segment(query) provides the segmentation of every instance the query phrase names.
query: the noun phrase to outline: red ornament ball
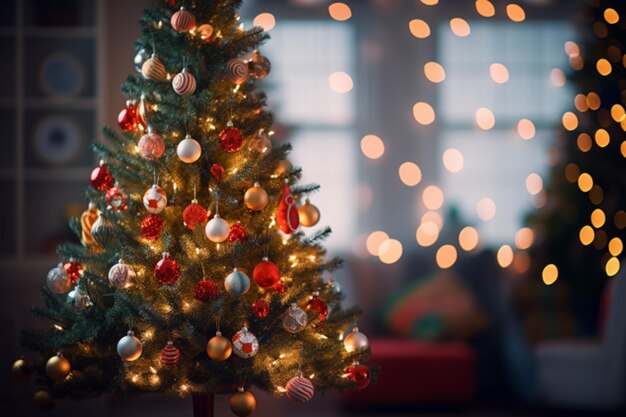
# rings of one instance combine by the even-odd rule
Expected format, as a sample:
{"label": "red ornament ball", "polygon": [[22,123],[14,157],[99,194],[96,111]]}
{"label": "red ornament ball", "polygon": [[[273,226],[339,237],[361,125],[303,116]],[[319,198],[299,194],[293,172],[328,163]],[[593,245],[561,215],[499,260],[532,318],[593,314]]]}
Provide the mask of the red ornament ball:
{"label": "red ornament ball", "polygon": [[161,365],[165,367],[175,367],[178,363],[180,359],[180,353],[179,349],[175,347],[172,341],[168,341],[166,345],[162,350],[160,356]]}
{"label": "red ornament ball", "polygon": [[276,264],[270,261],[265,257],[262,262],[256,265],[253,271],[253,278],[257,285],[263,288],[268,288],[275,287],[280,281],[280,272]]}
{"label": "red ornament ball", "polygon": [[143,238],[154,241],[154,240],[158,240],[163,229],[164,223],[164,219],[158,215],[152,214],[144,218],[141,223],[140,228],[141,233]]}
{"label": "red ornament ball", "polygon": [[235,127],[229,126],[222,130],[219,135],[219,143],[223,150],[229,153],[233,153],[239,151],[243,145],[243,134],[239,129]]}
{"label": "red ornament ball", "polygon": [[155,160],[161,157],[165,150],[165,144],[161,136],[154,132],[149,129],[148,132],[141,137],[137,145],[138,152],[144,159],[151,160]]}
{"label": "red ornament ball", "polygon": [[253,316],[259,319],[265,318],[268,315],[269,311],[269,304],[266,300],[262,299],[261,299],[254,301],[251,306]]}
{"label": "red ornament ball", "polygon": [[76,283],[76,282],[82,275],[83,267],[77,262],[73,260],[70,260],[63,265],[63,269],[64,269],[66,273],[68,278],[70,279],[72,283]]}
{"label": "red ornament ball", "polygon": [[371,380],[371,374],[369,368],[364,365],[358,363],[354,363],[344,369],[344,373],[354,384],[356,389],[362,389],[366,388],[369,384]]}
{"label": "red ornament ball", "polygon": [[191,13],[185,10],[181,6],[181,9],[173,14],[170,21],[171,24],[174,29],[179,32],[187,32],[193,28],[196,24],[196,20],[195,16]]}
{"label": "red ornament ball", "polygon": [[120,188],[116,187],[112,187],[107,191],[106,196],[107,205],[111,207],[116,211],[126,210],[127,204],[128,197]]}
{"label": "red ornament ball", "polygon": [[209,213],[205,208],[198,204],[198,201],[194,199],[183,211],[182,215],[185,226],[191,230],[195,230],[196,226],[199,224],[203,224],[208,221]]}
{"label": "red ornament ball", "polygon": [[121,129],[126,132],[135,132],[139,130],[140,120],[137,113],[137,109],[135,105],[128,103],[124,109],[122,109],[118,115],[117,121]]}
{"label": "red ornament ball", "polygon": [[314,294],[308,301],[306,304],[306,309],[313,312],[317,314],[317,318],[319,322],[323,322],[326,318],[328,314],[328,307],[324,301],[319,298],[318,294]]}
{"label": "red ornament ball", "polygon": [[214,164],[213,164],[210,170],[211,173],[218,183],[219,182],[220,182],[222,178],[225,171],[224,167],[216,163]]}
{"label": "red ornament ball", "polygon": [[286,286],[284,283],[280,282],[275,285],[274,284],[273,290],[278,294],[283,294],[286,290]]}
{"label": "red ornament ball", "polygon": [[155,266],[154,270],[154,274],[158,281],[162,284],[166,285],[170,285],[176,282],[180,275],[180,268],[178,262],[175,260],[170,258],[166,252],[163,257]]}
{"label": "red ornament ball", "polygon": [[248,238],[247,232],[239,222],[238,222],[231,225],[227,239],[228,243],[241,243],[245,242]]}
{"label": "red ornament ball", "polygon": [[99,166],[94,169],[91,174],[90,179],[92,185],[94,189],[98,191],[102,191],[107,190],[114,186],[115,182],[114,178],[112,176],[106,167],[105,163],[101,162]]}
{"label": "red ornament ball", "polygon": [[200,280],[196,285],[194,289],[194,295],[197,300],[204,302],[210,301],[215,299],[219,297],[220,293],[220,289],[218,285],[214,282],[209,280]]}

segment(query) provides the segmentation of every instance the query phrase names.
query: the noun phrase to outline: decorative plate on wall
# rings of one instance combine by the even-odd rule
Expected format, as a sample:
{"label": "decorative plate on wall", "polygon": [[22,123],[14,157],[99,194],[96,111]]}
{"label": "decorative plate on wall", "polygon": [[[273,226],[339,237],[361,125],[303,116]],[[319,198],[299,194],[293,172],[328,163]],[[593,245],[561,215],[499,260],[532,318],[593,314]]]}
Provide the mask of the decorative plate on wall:
{"label": "decorative plate on wall", "polygon": [[42,90],[49,95],[65,97],[78,95],[84,87],[86,75],[82,63],[75,57],[71,55],[63,53],[58,53],[47,58],[42,65],[40,72],[40,82]]}
{"label": "decorative plate on wall", "polygon": [[42,160],[50,164],[59,165],[67,163],[77,156],[82,146],[83,140],[83,135],[79,126],[71,117],[55,115],[43,118],[35,128],[33,136],[33,147],[36,155]]}

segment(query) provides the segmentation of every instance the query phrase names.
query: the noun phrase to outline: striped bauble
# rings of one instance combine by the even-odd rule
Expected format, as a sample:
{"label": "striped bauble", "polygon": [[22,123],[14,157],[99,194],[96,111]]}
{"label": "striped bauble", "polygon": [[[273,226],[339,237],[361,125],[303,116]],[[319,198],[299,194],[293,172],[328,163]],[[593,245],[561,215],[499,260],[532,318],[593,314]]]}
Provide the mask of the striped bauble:
{"label": "striped bauble", "polygon": [[131,279],[133,275],[133,272],[129,265],[125,263],[120,259],[119,262],[111,267],[108,274],[108,279],[110,283],[113,287],[120,288],[124,288],[129,287]]}
{"label": "striped bauble", "polygon": [[188,11],[187,12],[182,6],[181,9],[172,15],[171,20],[171,24],[174,29],[179,32],[187,32],[193,28],[196,23],[196,19],[194,15]]}
{"label": "striped bauble", "polygon": [[168,367],[173,367],[177,365],[180,359],[180,352],[178,348],[174,346],[173,341],[168,341],[166,345],[162,350],[160,356],[161,365]]}
{"label": "striped bauble", "polygon": [[248,64],[243,60],[239,58],[230,60],[227,64],[227,76],[231,82],[237,84],[241,84],[245,82],[249,75],[249,71]]}
{"label": "striped bauble", "polygon": [[307,402],[313,397],[314,393],[314,387],[312,383],[309,379],[305,378],[300,374],[289,381],[286,386],[286,396],[290,399],[297,402]]}
{"label": "striped bauble", "polygon": [[111,222],[101,216],[99,216],[95,223],[92,225],[91,232],[92,236],[96,243],[102,247],[105,247],[114,240],[115,234],[113,230],[113,226]]}
{"label": "striped bauble", "polygon": [[155,81],[165,81],[167,78],[167,73],[164,65],[158,58],[154,53],[152,57],[145,61],[142,66],[142,75],[147,79]]}
{"label": "striped bauble", "polygon": [[191,95],[195,92],[196,88],[196,80],[192,73],[186,71],[184,68],[183,71],[179,73],[173,78],[172,82],[172,86],[175,92],[180,95]]}

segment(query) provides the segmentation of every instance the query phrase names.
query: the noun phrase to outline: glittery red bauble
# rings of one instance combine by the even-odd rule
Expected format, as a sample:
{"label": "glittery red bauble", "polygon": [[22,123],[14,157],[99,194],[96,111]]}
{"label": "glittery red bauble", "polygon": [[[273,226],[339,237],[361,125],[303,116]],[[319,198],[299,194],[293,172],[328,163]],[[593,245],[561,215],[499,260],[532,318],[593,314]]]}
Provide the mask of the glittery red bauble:
{"label": "glittery red bauble", "polygon": [[313,295],[306,304],[306,309],[317,313],[317,318],[319,322],[323,322],[326,318],[328,314],[328,308],[325,302],[320,299],[318,295]]}
{"label": "glittery red bauble", "polygon": [[264,318],[268,315],[269,311],[269,304],[266,300],[262,299],[261,299],[254,301],[251,306],[252,312],[252,313],[256,318],[260,319]]}
{"label": "glittery red bauble", "polygon": [[286,290],[286,286],[284,283],[280,282],[274,286],[273,289],[276,293],[281,294],[283,294]]}
{"label": "glittery red bauble", "polygon": [[213,164],[210,170],[211,173],[218,183],[219,182],[220,182],[222,178],[225,171],[224,167],[216,163],[214,164]]}
{"label": "glittery red bauble", "polygon": [[344,373],[354,384],[356,389],[362,389],[366,388],[369,384],[371,380],[371,374],[369,368],[363,365],[356,363],[349,366],[344,369]]}
{"label": "glittery red bauble", "polygon": [[168,341],[166,345],[162,350],[160,355],[161,365],[168,367],[173,367],[177,365],[180,359],[180,353],[179,349],[175,347],[172,341]]}
{"label": "glittery red bauble", "polygon": [[209,214],[206,209],[197,203],[197,200],[193,200],[183,211],[182,215],[184,224],[191,230],[195,230],[196,226],[199,224],[205,224],[208,220]]}
{"label": "glittery red bauble", "polygon": [[98,191],[103,191],[113,187],[115,183],[114,179],[106,167],[106,164],[102,163],[92,171],[90,178],[91,183],[94,189]]}
{"label": "glittery red bauble", "polygon": [[150,240],[158,240],[163,229],[164,223],[164,219],[158,215],[152,214],[144,218],[141,223],[140,228],[141,233],[143,238]]}
{"label": "glittery red bauble", "polygon": [[106,196],[107,205],[111,207],[116,211],[126,210],[127,204],[128,197],[120,188],[116,187],[112,187],[107,191]]}
{"label": "glittery red bauble", "polygon": [[76,283],[76,282],[82,275],[83,267],[77,262],[72,260],[65,263],[63,266],[68,278],[70,279],[72,283]]}
{"label": "glittery red bauble", "polygon": [[194,294],[195,298],[202,302],[206,302],[215,299],[219,296],[220,292],[220,288],[215,282],[208,280],[200,280],[196,285],[194,289]]}
{"label": "glittery red bauble", "polygon": [[172,284],[177,281],[180,275],[180,268],[178,262],[175,260],[170,258],[169,255],[165,255],[155,266],[154,270],[154,274],[158,281],[162,284],[168,285]]}
{"label": "glittery red bauble", "polygon": [[123,109],[122,109],[118,115],[118,123],[121,129],[126,132],[130,131],[134,132],[138,131],[140,123],[137,113],[137,109],[133,104],[129,104]]}
{"label": "glittery red bauble", "polygon": [[238,222],[231,225],[227,239],[228,243],[241,243],[245,242],[248,238],[247,232],[239,222]]}
{"label": "glittery red bauble", "polygon": [[280,281],[280,272],[276,264],[264,258],[262,262],[256,265],[253,271],[253,278],[257,285],[263,288],[270,288],[276,286]]}
{"label": "glittery red bauble", "polygon": [[243,145],[243,136],[242,132],[238,129],[234,127],[227,127],[221,131],[219,135],[219,143],[223,150],[229,153],[234,153],[241,149]]}

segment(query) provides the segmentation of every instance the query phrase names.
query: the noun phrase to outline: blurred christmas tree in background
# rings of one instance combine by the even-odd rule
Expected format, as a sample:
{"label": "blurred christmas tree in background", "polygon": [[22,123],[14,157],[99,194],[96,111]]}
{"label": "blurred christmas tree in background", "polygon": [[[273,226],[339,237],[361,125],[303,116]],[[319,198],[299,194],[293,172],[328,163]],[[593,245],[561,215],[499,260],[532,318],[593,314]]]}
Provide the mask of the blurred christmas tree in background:
{"label": "blurred christmas tree in background", "polygon": [[530,216],[529,223],[537,232],[537,243],[531,250],[532,267],[529,274],[536,283],[539,276],[543,281],[543,288],[537,290],[542,301],[538,307],[544,315],[528,315],[526,324],[534,338],[574,333],[591,334],[597,331],[598,313],[602,290],[608,280],[619,272],[626,220],[626,143],[623,136],[626,129],[626,15],[626,2],[612,0],[589,0],[580,25],[579,40],[567,42],[565,48],[571,68],[570,80],[576,92],[573,109],[564,113],[562,120],[563,130],[556,142],[554,151],[555,161],[547,188],[547,203],[542,209]]}
{"label": "blurred christmas tree in background", "polygon": [[340,266],[340,259],[328,259],[320,242],[331,232],[328,228],[306,235],[298,226],[316,226],[321,214],[306,196],[320,188],[316,185],[295,185],[301,174],[286,159],[291,146],[271,141],[272,115],[265,109],[266,97],[255,85],[270,72],[270,62],[256,50],[267,37],[260,27],[245,31],[237,14],[239,0],[176,1],[167,0],[146,11],[140,22],[143,35],[136,43],[138,75],[130,76],[121,89],[129,99],[118,120],[122,133],[105,128],[109,141],[93,145],[102,162],[93,172],[87,196],[91,207],[70,225],[81,238],[82,245],[65,244],[58,248],[61,263],[50,271],[43,293],[45,306],[34,308],[35,313],[50,324],[49,332],[24,331],[23,346],[37,355],[15,363],[13,371],[19,378],[34,372],[42,388],[34,396],[39,408],[51,408],[56,398],[80,398],[110,393],[137,394],[150,392],[205,395],[209,405],[213,393],[232,392],[231,408],[237,416],[250,415],[257,403],[248,388],[252,386],[298,401],[309,401],[315,390],[363,388],[370,382],[370,370],[357,362],[368,357],[368,339],[355,327],[356,309],[342,310],[342,295],[324,273]]}

